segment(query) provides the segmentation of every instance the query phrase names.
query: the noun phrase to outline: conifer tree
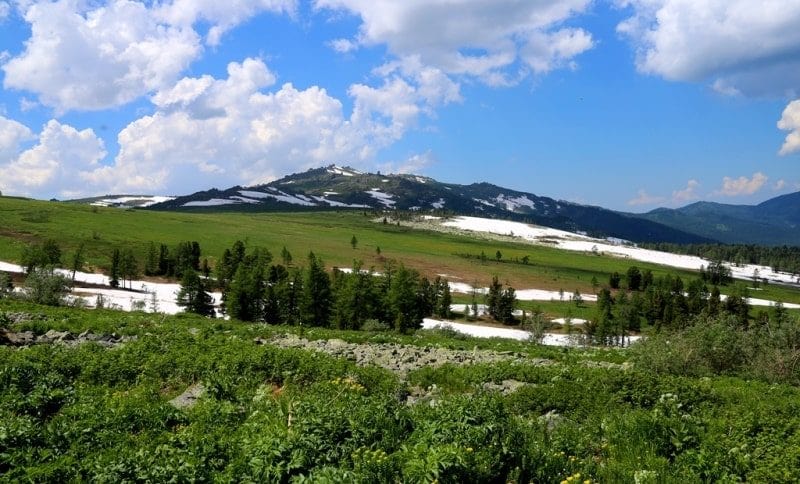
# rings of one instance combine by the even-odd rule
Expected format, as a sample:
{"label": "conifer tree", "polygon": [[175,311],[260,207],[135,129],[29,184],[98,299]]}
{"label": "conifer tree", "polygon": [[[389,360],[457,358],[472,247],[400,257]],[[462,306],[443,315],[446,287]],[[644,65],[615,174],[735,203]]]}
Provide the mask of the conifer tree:
{"label": "conifer tree", "polygon": [[183,307],[186,312],[190,312],[206,316],[214,316],[213,297],[207,292],[205,281],[193,270],[185,270],[181,284],[181,288],[178,294],[177,303],[179,306]]}
{"label": "conifer tree", "polygon": [[329,275],[325,272],[323,262],[315,256],[314,252],[310,252],[308,258],[308,263],[303,280],[303,290],[300,302],[300,317],[303,324],[314,326],[328,326],[330,322],[331,292]]}
{"label": "conifer tree", "polygon": [[109,277],[109,282],[110,286],[115,288],[119,286],[120,270],[121,257],[119,249],[115,248],[112,253],[111,260],[111,265]]}

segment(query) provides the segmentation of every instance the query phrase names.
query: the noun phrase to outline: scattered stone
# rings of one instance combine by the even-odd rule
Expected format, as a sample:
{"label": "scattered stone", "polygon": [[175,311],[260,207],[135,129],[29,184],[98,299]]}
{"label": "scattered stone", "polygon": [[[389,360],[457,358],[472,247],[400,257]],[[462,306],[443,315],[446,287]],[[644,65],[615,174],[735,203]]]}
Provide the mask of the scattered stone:
{"label": "scattered stone", "polygon": [[521,387],[526,385],[528,383],[510,379],[504,380],[499,384],[492,382],[487,382],[483,384],[483,389],[489,391],[496,391],[501,393],[504,395],[508,395],[517,391]]}
{"label": "scattered stone", "polygon": [[409,372],[427,366],[434,367],[450,364],[469,364],[490,363],[502,361],[516,361],[537,365],[545,365],[552,364],[552,360],[532,358],[513,352],[500,352],[489,350],[454,350],[438,347],[421,347],[391,343],[368,343],[360,344],[347,342],[340,339],[310,341],[293,334],[277,335],[270,339],[255,338],[255,344],[269,344],[286,348],[310,349],[353,361],[360,366],[373,365],[395,372],[403,379]]}
{"label": "scattered stone", "polygon": [[548,432],[551,432],[559,424],[563,421],[563,416],[562,416],[554,410],[552,410],[538,418],[539,423],[545,424]]}
{"label": "scattered stone", "polygon": [[13,346],[28,346],[36,344],[58,344],[73,347],[88,342],[93,341],[102,346],[108,348],[116,347],[128,342],[138,340],[137,336],[100,335],[85,331],[77,336],[67,331],[48,330],[45,334],[37,336],[31,331],[18,332],[14,332],[6,330],[0,330],[0,345]]}
{"label": "scattered stone", "polygon": [[201,381],[190,386],[180,395],[169,401],[169,403],[178,409],[188,409],[194,406],[205,393],[206,390]]}

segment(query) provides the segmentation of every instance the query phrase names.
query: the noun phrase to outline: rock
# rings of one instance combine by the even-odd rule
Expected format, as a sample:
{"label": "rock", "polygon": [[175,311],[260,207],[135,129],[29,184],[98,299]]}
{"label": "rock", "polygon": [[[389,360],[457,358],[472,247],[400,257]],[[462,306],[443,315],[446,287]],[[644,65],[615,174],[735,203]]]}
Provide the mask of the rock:
{"label": "rock", "polygon": [[517,391],[521,387],[526,385],[527,383],[511,379],[504,380],[499,384],[492,382],[488,382],[483,384],[483,389],[489,391],[496,391],[500,392],[504,395],[508,395]]}
{"label": "rock", "polygon": [[563,421],[563,417],[555,411],[551,410],[538,418],[539,423],[545,424],[548,432],[552,431],[555,427]]}
{"label": "rock", "polygon": [[180,395],[169,401],[169,403],[178,409],[188,409],[194,406],[200,398],[204,395],[206,390],[201,381],[190,386]]}
{"label": "rock", "polygon": [[36,342],[36,338],[35,334],[31,331],[25,331],[16,333],[10,332],[6,333],[6,339],[9,341],[10,345],[17,346],[24,346],[33,344]]}

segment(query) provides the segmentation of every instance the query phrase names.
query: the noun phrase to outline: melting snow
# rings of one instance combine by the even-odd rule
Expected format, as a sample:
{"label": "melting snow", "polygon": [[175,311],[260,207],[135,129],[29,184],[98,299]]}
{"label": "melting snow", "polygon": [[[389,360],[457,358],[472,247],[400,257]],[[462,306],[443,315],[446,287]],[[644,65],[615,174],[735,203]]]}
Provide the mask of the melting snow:
{"label": "melting snow", "polygon": [[496,206],[492,203],[486,200],[481,199],[473,198],[473,200],[484,205],[492,207],[494,207]]}
{"label": "melting snow", "polygon": [[[535,242],[555,242],[558,248],[575,251],[603,253],[620,257],[690,270],[698,270],[709,265],[710,261],[699,257],[669,253],[640,248],[625,244],[611,244],[607,240],[595,239],[574,233],[549,228],[530,225],[518,222],[471,217],[457,217],[441,225],[469,231],[509,235]],[[759,271],[759,277],[766,278],[771,281],[791,284],[796,283],[796,278],[792,274],[773,271],[771,267],[747,264],[740,266],[730,265],[733,277],[740,279],[751,279],[755,270]]]}
{"label": "melting snow", "polygon": [[527,198],[527,196],[512,197],[508,197],[502,194],[500,194],[494,199],[499,203],[505,204],[506,210],[511,211],[515,211],[518,207],[526,206],[534,210],[536,209],[534,202]]}
{"label": "melting snow", "polygon": [[442,198],[441,198],[436,202],[431,203],[432,206],[437,209],[442,209],[445,205],[445,200]]}
{"label": "melting snow", "polygon": [[379,188],[372,188],[374,189],[365,192],[377,200],[386,207],[393,208],[396,202],[395,200],[392,200],[393,196],[392,195],[381,192]]}
{"label": "melting snow", "polygon": [[233,204],[242,203],[237,200],[223,199],[213,198],[213,199],[202,201],[191,201],[183,204],[184,207],[193,207],[216,206]]}
{"label": "melting snow", "polygon": [[162,196],[123,196],[121,197],[111,197],[102,199],[91,203],[90,205],[97,206],[105,206],[140,207],[148,207],[156,204],[172,200],[176,197]]}
{"label": "melting snow", "polygon": [[[474,337],[487,338],[495,337],[525,341],[529,340],[531,336],[529,332],[516,329],[504,328],[458,323],[450,321],[443,321],[427,318],[425,318],[422,325],[423,329],[433,329],[439,327],[449,328],[461,333],[469,335]],[[581,346],[581,340],[579,336],[575,336],[560,334],[546,333],[541,344],[552,346]],[[639,340],[640,336],[630,336],[626,338],[626,345],[629,345]]]}

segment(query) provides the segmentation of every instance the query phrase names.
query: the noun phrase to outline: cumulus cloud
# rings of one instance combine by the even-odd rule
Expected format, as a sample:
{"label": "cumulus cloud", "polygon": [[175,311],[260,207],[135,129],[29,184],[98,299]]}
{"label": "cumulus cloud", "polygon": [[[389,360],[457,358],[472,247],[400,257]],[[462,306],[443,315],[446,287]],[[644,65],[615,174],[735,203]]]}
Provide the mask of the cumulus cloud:
{"label": "cumulus cloud", "polygon": [[34,133],[26,126],[16,121],[0,116],[0,167],[9,164],[18,153],[22,143],[35,139]]}
{"label": "cumulus cloud", "polygon": [[515,83],[521,69],[538,73],[545,73],[557,68],[574,66],[575,57],[593,47],[594,41],[589,33],[581,29],[564,27],[565,22],[586,11],[592,2],[588,0],[551,0],[537,1],[497,0],[315,0],[316,8],[348,12],[361,18],[359,33],[352,39],[337,39],[332,42],[333,48],[339,51],[349,51],[361,46],[385,45],[390,52],[399,58],[416,57],[422,65],[432,66],[448,74],[475,76],[490,85]]}
{"label": "cumulus cloud", "polygon": [[[79,131],[73,127],[51,119],[44,127],[35,145],[5,163],[0,162],[0,170],[4,174],[0,180],[0,187],[4,192],[38,196],[48,196],[55,193],[64,196],[75,196],[89,193],[74,190],[76,178],[87,172],[96,168],[101,160],[106,156],[103,141],[90,129]],[[22,131],[25,138],[30,138],[33,133]]]}
{"label": "cumulus cloud", "polygon": [[284,13],[293,16],[297,8],[297,0],[228,0],[221,2],[217,0],[175,0],[160,7],[156,10],[157,16],[171,25],[179,25],[190,28],[198,21],[204,21],[211,24],[206,37],[206,44],[214,46],[219,44],[224,33],[248,19],[262,12]]}
{"label": "cumulus cloud", "polygon": [[329,95],[325,89],[315,86],[301,90],[288,83],[270,91],[266,89],[274,84],[275,77],[261,60],[248,59],[240,63],[230,63],[227,79],[215,79],[209,76],[182,79],[173,86],[154,95],[152,100],[159,109],[155,114],[138,119],[122,130],[118,137],[120,152],[112,165],[99,167],[83,175],[86,182],[117,192],[146,190],[173,193],[179,193],[215,186],[265,183],[286,172],[332,162],[357,165],[369,162],[378,150],[397,140],[434,106],[454,99],[452,93],[438,84],[439,79],[434,75],[411,79],[390,74],[379,87],[354,84],[349,91],[353,106],[352,114],[346,115],[341,101]]}
{"label": "cumulus cloud", "polygon": [[659,75],[671,80],[690,81],[707,81],[721,92],[754,95],[794,96],[800,86],[800,58],[797,54],[800,47],[800,3],[781,0],[765,0],[757,2],[749,0],[617,0],[618,5],[632,9],[632,15],[618,25],[618,31],[631,40],[636,51],[637,68],[642,72]]}
{"label": "cumulus cloud", "polygon": [[728,196],[752,195],[761,189],[768,180],[767,176],[760,172],[753,173],[752,179],[744,176],[735,179],[728,177],[723,178],[722,188],[714,192],[715,195]]}
{"label": "cumulus cloud", "polygon": [[9,15],[11,8],[7,1],[0,1],[0,21],[2,21]]}
{"label": "cumulus cloud", "polygon": [[788,186],[787,182],[783,179],[779,179],[773,186],[773,191],[780,191],[784,189]]}
{"label": "cumulus cloud", "polygon": [[218,45],[223,32],[261,11],[294,12],[295,0],[232,0],[225,2],[214,2],[207,0],[177,0],[154,3],[129,0],[112,0],[104,4],[71,0],[39,0],[20,3],[19,7],[31,29],[31,37],[26,41],[24,51],[3,63],[5,88],[30,91],[38,95],[40,102],[61,112],[73,110],[99,110],[122,105],[171,85],[203,50],[201,36],[192,28],[198,21],[208,25],[207,44]]}
{"label": "cumulus cloud", "polygon": [[680,190],[673,191],[672,196],[672,201],[676,203],[680,203],[698,199],[700,198],[696,191],[700,184],[696,179],[689,179],[687,183],[686,187]]}
{"label": "cumulus cloud", "polygon": [[417,153],[400,162],[392,162],[384,163],[379,166],[380,171],[386,173],[409,174],[419,174],[423,173],[425,169],[436,161],[432,152],[429,150],[423,153]]}
{"label": "cumulus cloud", "polygon": [[635,198],[628,200],[627,204],[630,206],[653,205],[663,202],[665,199],[659,196],[653,196],[647,193],[645,189],[641,189],[637,191],[637,195]]}
{"label": "cumulus cloud", "polygon": [[777,125],[779,129],[789,132],[786,137],[784,142],[779,152],[782,155],[786,155],[800,151],[800,100],[795,100],[788,105],[785,109],[780,120]]}

